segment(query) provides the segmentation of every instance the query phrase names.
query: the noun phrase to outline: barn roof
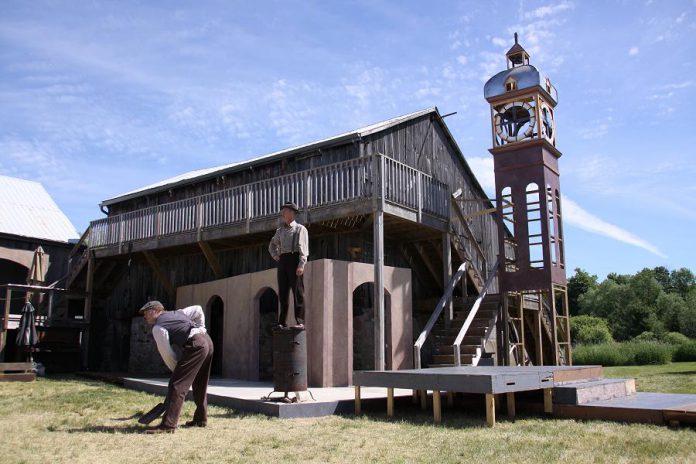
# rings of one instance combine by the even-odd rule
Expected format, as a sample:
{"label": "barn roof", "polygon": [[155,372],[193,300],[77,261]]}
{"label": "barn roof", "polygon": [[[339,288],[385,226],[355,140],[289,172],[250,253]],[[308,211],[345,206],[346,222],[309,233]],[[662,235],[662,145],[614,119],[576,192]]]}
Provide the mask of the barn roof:
{"label": "barn roof", "polygon": [[101,205],[107,206],[141,196],[166,190],[191,183],[194,179],[198,181],[245,169],[255,165],[266,163],[294,155],[303,152],[349,142],[364,136],[381,131],[410,120],[432,113],[438,113],[437,107],[431,107],[426,109],[404,115],[363,127],[328,138],[243,161],[215,167],[195,170],[134,190],[116,196],[102,201]]}
{"label": "barn roof", "polygon": [[60,209],[52,198],[40,183],[33,181],[0,175],[0,198],[2,198],[2,206],[0,210],[0,233],[61,242],[67,242],[72,239],[77,239],[81,236],[70,221]]}

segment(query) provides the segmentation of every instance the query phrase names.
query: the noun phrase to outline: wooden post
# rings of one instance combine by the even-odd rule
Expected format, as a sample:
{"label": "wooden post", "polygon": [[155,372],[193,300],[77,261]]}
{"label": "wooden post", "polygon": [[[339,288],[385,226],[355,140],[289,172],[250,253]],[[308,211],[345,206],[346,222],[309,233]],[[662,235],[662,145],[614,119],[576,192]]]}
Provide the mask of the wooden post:
{"label": "wooden post", "polygon": [[441,394],[438,388],[433,391],[433,418],[435,424],[441,424]]}
{"label": "wooden post", "polygon": [[[452,262],[450,237],[448,232],[442,233],[442,246],[443,268],[443,289],[446,289],[451,278]],[[453,298],[451,298],[444,309],[445,309],[445,318],[446,326],[449,327],[452,319],[453,319]]]}
{"label": "wooden post", "polygon": [[544,400],[544,412],[548,414],[552,414],[553,413],[552,392],[552,388],[548,388],[543,390]]}
{"label": "wooden post", "polygon": [[373,299],[375,308],[374,327],[375,359],[374,366],[375,370],[381,371],[385,369],[385,330],[384,277],[384,200],[384,158],[381,156],[374,156],[375,167],[374,172],[378,187],[373,198],[374,224],[373,222],[374,264],[374,297]]}
{"label": "wooden post", "polygon": [[418,402],[418,396],[419,390],[414,389],[413,391],[412,389],[412,400],[413,404],[417,404]]}
{"label": "wooden post", "polygon": [[421,390],[419,391],[421,403],[421,409],[425,411],[426,409],[427,411],[427,400],[428,396],[427,394],[427,390]]}
{"label": "wooden post", "polygon": [[496,419],[495,414],[495,394],[485,394],[486,412],[486,422],[489,427],[494,427]]}
{"label": "wooden post", "polygon": [[176,289],[161,268],[159,262],[154,254],[150,251],[144,249],[143,254],[156,276],[164,287],[167,292],[170,299],[170,304],[174,305],[174,301],[176,296]]}
{"label": "wooden post", "polygon": [[11,300],[12,292],[11,288],[6,288],[5,297],[5,302],[3,314],[2,328],[2,332],[0,334],[0,361],[3,361],[5,356],[5,348],[7,341],[8,319],[9,319]]}
{"label": "wooden post", "polygon": [[208,243],[203,241],[198,242],[200,248],[204,255],[216,279],[220,279],[224,277],[221,265],[220,264],[212,249]]}
{"label": "wooden post", "polygon": [[[557,318],[557,314],[555,293],[553,285],[552,285],[549,293],[550,297],[550,304],[552,309],[551,320],[552,339],[553,351],[552,357],[553,365],[560,365],[559,353],[558,352],[559,348],[558,339]],[[540,292],[540,299],[542,296]]]}
{"label": "wooden post", "polygon": [[85,323],[85,327],[82,336],[81,351],[82,349],[82,366],[85,371],[89,368],[89,338],[91,315],[91,311],[93,295],[93,288],[94,274],[95,260],[92,252],[90,250],[87,265],[86,288],[86,294],[84,308],[83,319]]}
{"label": "wooden post", "polygon": [[450,391],[448,391],[447,394],[447,401],[448,407],[453,407],[454,405],[454,392]]}
{"label": "wooden post", "polygon": [[361,413],[361,388],[359,385],[355,385],[354,390],[355,388],[355,415],[360,415]]}
{"label": "wooden post", "polygon": [[513,418],[514,418],[516,414],[515,399],[515,393],[513,392],[508,392],[506,395],[507,413],[508,417]]}
{"label": "wooden post", "polygon": [[393,417],[394,411],[394,388],[390,386],[387,390],[387,416],[389,417]]}

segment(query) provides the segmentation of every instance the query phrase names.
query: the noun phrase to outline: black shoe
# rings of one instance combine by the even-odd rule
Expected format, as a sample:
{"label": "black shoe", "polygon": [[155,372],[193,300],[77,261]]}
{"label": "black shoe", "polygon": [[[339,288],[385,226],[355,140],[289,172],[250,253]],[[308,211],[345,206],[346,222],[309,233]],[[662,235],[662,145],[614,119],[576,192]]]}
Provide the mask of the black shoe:
{"label": "black shoe", "polygon": [[144,431],[145,434],[158,434],[169,433],[173,433],[175,432],[175,428],[167,427],[160,425],[159,426],[146,428]]}
{"label": "black shoe", "polygon": [[182,427],[190,428],[193,427],[200,427],[202,428],[207,426],[207,421],[197,421],[193,420],[185,423]]}

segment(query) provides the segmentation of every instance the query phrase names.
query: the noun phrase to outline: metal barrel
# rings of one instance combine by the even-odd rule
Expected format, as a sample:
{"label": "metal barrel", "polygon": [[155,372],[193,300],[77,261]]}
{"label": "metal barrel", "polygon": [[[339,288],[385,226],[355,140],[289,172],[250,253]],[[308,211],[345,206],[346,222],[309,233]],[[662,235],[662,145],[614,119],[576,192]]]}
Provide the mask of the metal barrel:
{"label": "metal barrel", "polygon": [[290,328],[274,329],[273,334],[273,372],[274,390],[280,392],[298,392],[307,390],[307,366],[306,333],[304,329],[289,327]]}

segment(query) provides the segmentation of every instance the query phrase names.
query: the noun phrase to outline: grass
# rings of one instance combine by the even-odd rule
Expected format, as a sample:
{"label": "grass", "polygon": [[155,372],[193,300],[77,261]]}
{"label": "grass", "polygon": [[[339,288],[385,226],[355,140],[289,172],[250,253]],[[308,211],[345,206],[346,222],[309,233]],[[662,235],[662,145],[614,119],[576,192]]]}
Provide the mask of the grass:
{"label": "grass", "polygon": [[[674,462],[696,462],[696,431],[688,428],[673,430],[668,427],[521,417],[515,422],[500,420],[494,429],[484,428],[482,416],[444,409],[442,426],[432,426],[430,414],[396,406],[396,419],[388,420],[382,412],[356,418],[352,416],[284,420],[241,414],[229,409],[211,406],[208,429],[180,429],[173,435],[148,436],[141,434],[135,418],[157,402],[154,396],[80,378],[41,378],[33,383],[0,383],[0,446],[3,463],[128,463],[133,462],[164,463],[184,461],[199,462],[396,462],[400,463],[423,462],[567,462],[571,463]],[[632,368],[639,378],[639,387],[648,379],[670,385],[675,378],[696,370],[696,362],[682,365],[640,367]],[[192,417],[192,404],[187,402],[181,420]],[[629,375],[615,368],[606,370],[609,375]],[[696,394],[695,384],[686,382],[682,386]]]}
{"label": "grass", "polygon": [[647,392],[684,393],[696,394],[696,362],[684,362],[680,363],[671,363],[663,365],[631,366],[605,367],[604,372],[605,377],[622,378],[635,378],[637,390]]}

